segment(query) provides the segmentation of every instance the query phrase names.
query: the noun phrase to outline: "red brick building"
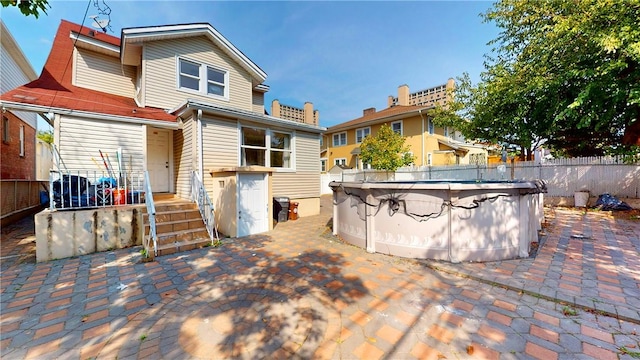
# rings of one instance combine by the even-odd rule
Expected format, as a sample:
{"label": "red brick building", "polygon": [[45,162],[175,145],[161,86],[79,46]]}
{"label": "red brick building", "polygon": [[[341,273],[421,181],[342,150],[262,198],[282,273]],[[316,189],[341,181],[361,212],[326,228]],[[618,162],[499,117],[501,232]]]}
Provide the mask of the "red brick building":
{"label": "red brick building", "polygon": [[0,171],[0,178],[7,180],[35,180],[35,148],[36,130],[31,126],[19,118],[9,111],[2,114],[2,121],[0,122],[1,146]]}

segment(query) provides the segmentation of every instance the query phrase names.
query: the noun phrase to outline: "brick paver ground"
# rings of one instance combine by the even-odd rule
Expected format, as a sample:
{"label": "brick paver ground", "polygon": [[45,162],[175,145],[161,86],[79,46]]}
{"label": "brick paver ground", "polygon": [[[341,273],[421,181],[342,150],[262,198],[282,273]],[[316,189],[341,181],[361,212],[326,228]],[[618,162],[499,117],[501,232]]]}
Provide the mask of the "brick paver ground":
{"label": "brick paver ground", "polygon": [[640,240],[640,221],[617,220],[602,213],[555,209],[548,217],[539,251],[535,258],[471,264],[418,261],[369,253],[334,238],[327,227],[331,216],[330,197],[322,197],[322,215],[281,223],[270,233],[238,239],[223,239],[223,245],[157,258],[155,262],[140,263],[139,247],[35,264],[33,254],[33,225],[28,220],[2,230],[0,309],[0,354],[3,359],[259,359],[263,358],[376,359],[634,359],[640,355]]}

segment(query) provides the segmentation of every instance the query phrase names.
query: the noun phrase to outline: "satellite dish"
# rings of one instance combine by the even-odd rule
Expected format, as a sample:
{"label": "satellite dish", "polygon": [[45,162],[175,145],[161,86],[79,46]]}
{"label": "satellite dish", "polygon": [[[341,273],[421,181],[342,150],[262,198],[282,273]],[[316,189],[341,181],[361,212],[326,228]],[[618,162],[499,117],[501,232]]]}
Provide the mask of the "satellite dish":
{"label": "satellite dish", "polygon": [[98,15],[91,15],[89,16],[93,21],[92,26],[96,28],[100,29],[105,33],[107,32],[107,28],[109,25],[110,20],[106,19],[98,19]]}

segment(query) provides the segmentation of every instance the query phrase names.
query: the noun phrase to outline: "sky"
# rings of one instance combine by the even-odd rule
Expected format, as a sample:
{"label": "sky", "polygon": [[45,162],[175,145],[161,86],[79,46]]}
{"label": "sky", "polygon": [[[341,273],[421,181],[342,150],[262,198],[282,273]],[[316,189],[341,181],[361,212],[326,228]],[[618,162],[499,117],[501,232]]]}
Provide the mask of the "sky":
{"label": "sky", "polygon": [[107,33],[120,38],[121,28],[190,23],[209,23],[265,72],[270,90],[265,96],[265,108],[270,112],[271,101],[277,99],[283,104],[302,108],[305,102],[311,102],[320,115],[320,126],[328,127],[360,117],[365,108],[386,109],[388,96],[397,96],[397,88],[405,83],[413,92],[440,85],[467,72],[475,83],[483,69],[484,55],[490,53],[491,47],[488,42],[497,37],[499,31],[494,24],[485,22],[481,15],[493,6],[491,1],[261,1],[145,1],[101,0],[65,1],[49,0],[50,9],[38,18],[23,15],[14,7],[0,8],[0,16],[37,73],[41,72],[61,19],[93,27],[94,21],[90,16],[97,15],[99,20],[110,19]]}

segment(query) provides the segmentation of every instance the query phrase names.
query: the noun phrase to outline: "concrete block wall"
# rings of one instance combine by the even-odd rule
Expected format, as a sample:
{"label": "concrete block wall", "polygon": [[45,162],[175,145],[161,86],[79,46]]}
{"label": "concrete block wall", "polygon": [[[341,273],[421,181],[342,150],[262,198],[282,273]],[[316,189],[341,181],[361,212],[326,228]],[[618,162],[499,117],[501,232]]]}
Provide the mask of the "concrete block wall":
{"label": "concrete block wall", "polygon": [[107,208],[71,211],[57,211],[45,210],[35,215],[36,245],[36,261],[40,262],[76,256],[115,249],[141,245],[144,234],[143,215],[143,205],[133,207]]}

